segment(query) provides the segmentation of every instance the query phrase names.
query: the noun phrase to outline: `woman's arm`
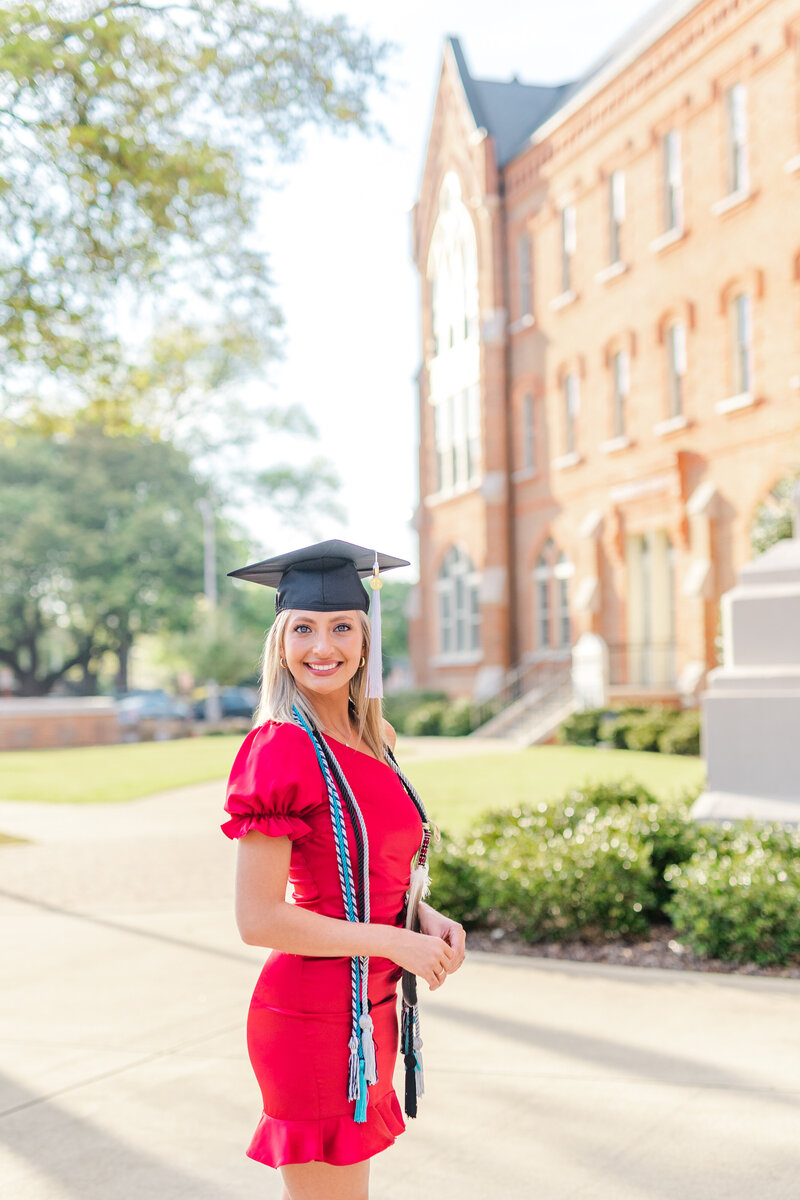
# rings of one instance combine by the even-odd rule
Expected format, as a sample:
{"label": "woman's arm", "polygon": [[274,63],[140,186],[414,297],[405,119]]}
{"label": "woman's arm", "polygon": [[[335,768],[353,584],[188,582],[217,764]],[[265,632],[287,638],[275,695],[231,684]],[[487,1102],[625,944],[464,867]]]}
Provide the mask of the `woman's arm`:
{"label": "woman's arm", "polygon": [[300,908],[285,900],[292,843],[288,837],[272,838],[253,830],[238,840],[235,894],[236,923],[242,940],[248,944],[301,955],[327,957],[364,955],[385,957],[426,980],[432,991],[441,984],[435,972],[450,972],[455,951],[448,940],[436,934],[420,933],[377,923],[362,924],[329,917]]}
{"label": "woman's arm", "polygon": [[446,967],[447,974],[453,973],[463,963],[465,956],[466,935],[462,925],[440,913],[425,902],[421,902],[419,906],[419,915],[420,929],[424,934],[441,938],[452,948],[453,955]]}

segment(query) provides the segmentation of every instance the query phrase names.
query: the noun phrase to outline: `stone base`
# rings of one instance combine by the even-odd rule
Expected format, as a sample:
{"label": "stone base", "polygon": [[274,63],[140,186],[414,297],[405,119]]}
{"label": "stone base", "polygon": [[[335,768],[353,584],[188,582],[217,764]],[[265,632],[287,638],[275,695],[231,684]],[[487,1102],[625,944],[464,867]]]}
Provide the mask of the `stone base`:
{"label": "stone base", "polygon": [[704,792],[693,805],[690,814],[693,819],[699,821],[721,821],[753,819],[763,823],[778,822],[789,824],[800,824],[800,789],[796,798],[749,796],[727,792],[713,791]]}

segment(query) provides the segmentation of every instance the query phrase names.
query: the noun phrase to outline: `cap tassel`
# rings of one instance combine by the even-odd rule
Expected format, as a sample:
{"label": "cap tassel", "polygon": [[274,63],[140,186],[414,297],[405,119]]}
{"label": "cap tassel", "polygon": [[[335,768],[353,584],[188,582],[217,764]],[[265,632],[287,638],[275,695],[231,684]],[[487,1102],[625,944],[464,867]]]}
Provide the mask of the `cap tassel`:
{"label": "cap tassel", "polygon": [[373,574],[369,580],[369,584],[372,591],[372,603],[370,615],[371,625],[371,636],[370,647],[367,665],[367,686],[366,695],[368,699],[383,698],[383,672],[380,593],[383,586],[383,581],[380,577],[378,558],[376,553],[373,568]]}

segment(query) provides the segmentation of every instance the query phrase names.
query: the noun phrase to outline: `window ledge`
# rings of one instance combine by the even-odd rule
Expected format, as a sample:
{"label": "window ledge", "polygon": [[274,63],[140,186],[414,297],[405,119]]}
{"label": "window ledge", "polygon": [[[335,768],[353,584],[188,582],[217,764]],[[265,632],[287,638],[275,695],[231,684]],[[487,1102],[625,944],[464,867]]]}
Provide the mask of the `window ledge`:
{"label": "window ledge", "polygon": [[796,390],[800,390],[800,374],[790,377],[789,384],[790,387]]}
{"label": "window ledge", "polygon": [[657,423],[653,428],[653,431],[657,436],[662,437],[684,429],[690,424],[687,418],[684,414],[679,414]]}
{"label": "window ledge", "polygon": [[608,282],[627,272],[628,268],[627,264],[620,260],[618,260],[596,273],[595,278],[596,282],[603,284]]}
{"label": "window ledge", "polygon": [[439,504],[458,499],[472,492],[480,490],[481,486],[481,480],[473,480],[468,483],[443,491],[432,493],[425,497],[424,502],[427,507],[431,507]]}
{"label": "window ledge", "polygon": [[632,446],[631,439],[626,435],[621,435],[602,442],[599,447],[602,453],[609,454],[620,452]]}
{"label": "window ledge", "polygon": [[576,452],[571,452],[552,460],[551,465],[554,470],[563,470],[571,468],[583,462],[583,457]]}
{"label": "window ledge", "polygon": [[727,398],[716,403],[715,408],[718,413],[725,414],[750,408],[755,406],[756,402],[755,395],[751,392],[745,392]]}
{"label": "window ledge", "polygon": [[784,165],[784,169],[787,174],[792,174],[800,172],[800,153],[787,160]]}
{"label": "window ledge", "polygon": [[729,194],[713,204],[711,207],[711,213],[715,216],[721,216],[742,206],[754,199],[755,194],[749,187],[740,189]]}
{"label": "window ledge", "polygon": [[537,477],[538,473],[536,468],[531,467],[529,468],[523,468],[513,472],[511,476],[512,482],[518,483],[527,481]]}
{"label": "window ledge", "polygon": [[532,327],[535,323],[535,317],[529,312],[509,324],[508,331],[512,334],[526,330]]}
{"label": "window ledge", "polygon": [[549,306],[551,310],[556,311],[565,307],[577,300],[577,295],[573,290],[568,290],[550,300]]}
{"label": "window ledge", "polygon": [[685,228],[681,226],[676,226],[662,233],[662,234],[650,242],[649,248],[652,253],[660,253],[684,240],[687,236],[687,232]]}
{"label": "window ledge", "polygon": [[473,666],[483,661],[483,652],[480,650],[455,653],[440,654],[432,657],[431,664],[435,667],[462,666]]}

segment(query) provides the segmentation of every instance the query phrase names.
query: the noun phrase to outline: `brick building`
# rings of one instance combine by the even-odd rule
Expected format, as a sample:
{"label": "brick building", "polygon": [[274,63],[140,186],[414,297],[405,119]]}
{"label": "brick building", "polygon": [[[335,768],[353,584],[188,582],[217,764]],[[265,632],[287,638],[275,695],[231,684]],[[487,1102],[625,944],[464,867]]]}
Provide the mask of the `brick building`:
{"label": "brick building", "polygon": [[457,39],[446,43],[413,232],[414,255],[421,277],[423,362],[419,372],[420,498],[417,514],[421,576],[411,613],[412,656],[417,682],[456,694],[491,695],[510,675],[569,658],[569,648],[583,631],[600,633],[610,646],[612,684],[646,694],[693,696],[716,661],[719,598],[751,555],[750,522],[779,479],[800,467],[800,11],[795,0],[668,0],[657,5],[579,80],[556,87],[473,79]]}

